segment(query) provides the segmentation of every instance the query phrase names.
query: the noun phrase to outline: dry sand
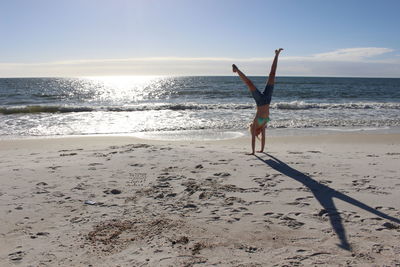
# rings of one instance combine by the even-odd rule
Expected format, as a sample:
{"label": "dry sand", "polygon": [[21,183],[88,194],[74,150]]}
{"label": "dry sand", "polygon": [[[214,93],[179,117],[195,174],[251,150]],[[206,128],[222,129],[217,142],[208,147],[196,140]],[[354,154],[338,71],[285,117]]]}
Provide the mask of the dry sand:
{"label": "dry sand", "polygon": [[273,137],[268,139],[267,153],[248,157],[249,138],[211,142],[183,142],[153,141],[124,137],[86,137],[0,141],[0,221],[0,266],[299,266],[322,265],[345,266],[400,266],[400,134],[341,134],[297,137]]}

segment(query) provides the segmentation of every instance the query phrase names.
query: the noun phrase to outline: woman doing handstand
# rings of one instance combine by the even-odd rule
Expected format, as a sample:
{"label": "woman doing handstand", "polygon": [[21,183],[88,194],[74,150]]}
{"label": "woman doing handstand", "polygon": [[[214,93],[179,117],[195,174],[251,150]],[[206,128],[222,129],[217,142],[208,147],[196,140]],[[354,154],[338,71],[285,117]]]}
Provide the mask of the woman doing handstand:
{"label": "woman doing handstand", "polygon": [[263,152],[265,145],[265,132],[266,124],[270,121],[269,116],[269,109],[274,86],[275,80],[275,76],[277,65],[278,57],[280,52],[284,49],[280,48],[275,51],[275,57],[272,64],[271,69],[266,86],[262,94],[249,79],[239,70],[235,64],[232,64],[233,72],[237,73],[244,83],[246,84],[255,100],[257,107],[257,111],[254,119],[250,126],[250,130],[252,135],[252,153],[249,153],[249,155],[254,155],[255,151],[255,139],[261,132],[261,150],[256,152]]}

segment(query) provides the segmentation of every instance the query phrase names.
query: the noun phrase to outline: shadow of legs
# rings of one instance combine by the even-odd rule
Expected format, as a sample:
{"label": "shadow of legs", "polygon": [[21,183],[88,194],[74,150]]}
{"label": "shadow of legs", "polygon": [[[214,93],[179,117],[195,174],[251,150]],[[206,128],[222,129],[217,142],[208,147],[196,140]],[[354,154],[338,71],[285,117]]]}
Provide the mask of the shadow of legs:
{"label": "shadow of legs", "polygon": [[340,214],[337,210],[332,198],[336,198],[358,207],[381,217],[397,223],[400,223],[399,219],[392,217],[373,208],[359,201],[333,189],[314,180],[310,177],[299,171],[289,166],[275,157],[267,153],[263,153],[271,158],[266,160],[265,160],[256,155],[256,157],[267,165],[285,175],[301,183],[305,186],[310,189],[310,190],[321,205],[328,215],[331,225],[340,241],[339,247],[347,250],[351,250],[350,244],[348,243]]}

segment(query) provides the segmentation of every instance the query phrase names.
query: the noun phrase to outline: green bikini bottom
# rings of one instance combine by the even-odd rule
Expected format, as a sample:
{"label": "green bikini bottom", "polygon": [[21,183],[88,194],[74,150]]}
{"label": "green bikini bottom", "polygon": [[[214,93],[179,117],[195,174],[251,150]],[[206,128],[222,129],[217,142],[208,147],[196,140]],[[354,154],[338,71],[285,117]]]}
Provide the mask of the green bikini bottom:
{"label": "green bikini bottom", "polygon": [[265,124],[269,122],[270,122],[270,118],[269,117],[265,118],[258,117],[257,120],[258,124],[261,125]]}

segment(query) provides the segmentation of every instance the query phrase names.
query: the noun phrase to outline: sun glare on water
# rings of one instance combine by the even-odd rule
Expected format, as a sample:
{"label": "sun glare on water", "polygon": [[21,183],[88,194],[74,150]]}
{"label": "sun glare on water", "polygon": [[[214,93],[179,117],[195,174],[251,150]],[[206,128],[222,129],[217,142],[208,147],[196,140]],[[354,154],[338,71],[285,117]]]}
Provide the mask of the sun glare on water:
{"label": "sun glare on water", "polygon": [[164,78],[166,78],[162,76],[91,76],[87,77],[83,77],[94,81],[100,81],[107,85],[111,85],[120,88],[122,88],[130,86],[133,84],[138,85],[144,85],[149,83],[157,79]]}
{"label": "sun glare on water", "polygon": [[161,95],[165,95],[165,83],[171,79],[167,76],[93,76],[82,78],[87,81],[96,88],[97,100],[106,101],[121,101],[127,103],[132,103],[139,102],[143,100],[157,100]]}

